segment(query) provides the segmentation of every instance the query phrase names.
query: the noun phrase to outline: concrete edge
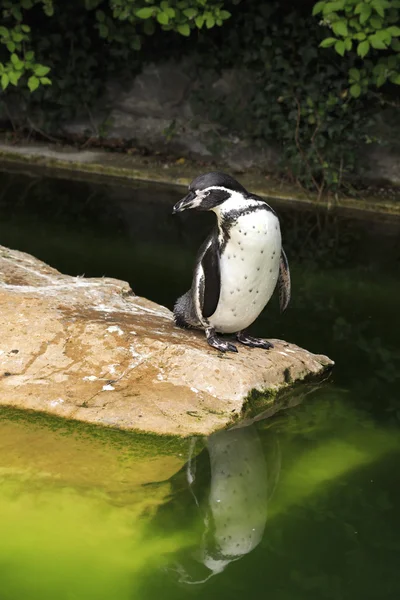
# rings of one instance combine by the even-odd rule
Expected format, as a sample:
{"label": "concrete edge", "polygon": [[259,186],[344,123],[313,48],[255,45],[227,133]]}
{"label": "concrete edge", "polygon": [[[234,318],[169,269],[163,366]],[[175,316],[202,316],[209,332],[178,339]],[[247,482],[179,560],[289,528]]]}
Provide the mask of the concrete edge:
{"label": "concrete edge", "polygon": [[[144,165],[141,158],[96,150],[79,151],[72,147],[63,147],[62,151],[45,145],[23,146],[16,147],[11,144],[5,144],[0,142],[0,160],[6,165],[22,168],[27,166],[45,171],[49,176],[73,175],[75,179],[96,178],[111,179],[118,183],[128,185],[134,182],[150,183],[185,188],[199,171],[199,165],[190,163],[184,167],[176,166],[176,161],[170,165],[166,162],[167,168],[161,166],[159,157],[146,157]],[[336,199],[328,198],[319,202],[316,196],[311,194],[307,195],[302,191],[295,188],[280,190],[265,183],[265,177],[260,174],[251,174],[239,177],[244,183],[248,182],[253,192],[268,200],[301,208],[322,208],[349,213],[359,217],[378,215],[385,217],[400,217],[400,191],[398,200],[383,200],[371,197],[345,198]],[[121,155],[126,165],[118,166]],[[177,175],[178,170],[183,175]]]}

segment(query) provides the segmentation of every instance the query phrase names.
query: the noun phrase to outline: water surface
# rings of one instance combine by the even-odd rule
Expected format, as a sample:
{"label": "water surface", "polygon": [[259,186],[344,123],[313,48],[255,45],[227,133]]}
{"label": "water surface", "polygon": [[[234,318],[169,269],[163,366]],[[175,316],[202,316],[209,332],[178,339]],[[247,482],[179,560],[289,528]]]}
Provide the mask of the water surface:
{"label": "water surface", "polygon": [[[397,574],[400,555],[400,438],[399,431],[400,325],[398,320],[400,248],[399,224],[276,208],[281,216],[285,246],[293,272],[293,302],[285,315],[279,316],[276,299],[252,328],[255,334],[283,338],[334,358],[337,366],[329,383],[309,394],[297,406],[245,428],[219,433],[206,440],[163,440],[94,428],[0,410],[0,600],[128,600],[161,597],[169,599],[267,597],[280,600],[400,598],[400,582]],[[194,255],[212,220],[212,215],[189,214],[173,218],[169,212],[182,191],[158,186],[119,186],[0,173],[0,244],[30,252],[63,272],[91,276],[107,275],[128,280],[135,292],[171,307],[176,297],[189,287]]]}

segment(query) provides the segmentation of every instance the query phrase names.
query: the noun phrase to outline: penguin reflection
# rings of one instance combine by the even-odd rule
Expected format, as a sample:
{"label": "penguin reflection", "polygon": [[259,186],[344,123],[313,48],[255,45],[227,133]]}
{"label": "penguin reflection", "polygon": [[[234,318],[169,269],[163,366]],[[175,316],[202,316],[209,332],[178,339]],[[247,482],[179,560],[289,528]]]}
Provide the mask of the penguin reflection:
{"label": "penguin reflection", "polygon": [[[275,438],[268,439],[268,447],[263,447],[255,427],[251,426],[213,434],[207,440],[206,449],[195,458],[195,441],[192,441],[191,454],[185,470],[187,488],[190,492],[193,504],[200,517],[200,532],[198,544],[190,556],[182,557],[175,566],[180,581],[189,584],[203,583],[215,575],[222,572],[231,562],[236,561],[253,550],[261,542],[267,518],[267,506],[278,480],[280,468],[280,458],[279,447]],[[204,481],[205,462],[209,465],[208,475],[209,482]]]}

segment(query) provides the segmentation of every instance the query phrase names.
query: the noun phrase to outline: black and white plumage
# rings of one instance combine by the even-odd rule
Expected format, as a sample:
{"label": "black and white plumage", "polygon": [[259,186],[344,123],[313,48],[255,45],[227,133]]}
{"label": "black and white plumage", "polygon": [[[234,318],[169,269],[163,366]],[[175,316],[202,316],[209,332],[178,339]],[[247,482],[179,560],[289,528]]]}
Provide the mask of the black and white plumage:
{"label": "black and white plumage", "polygon": [[271,343],[247,335],[245,331],[257,318],[270,299],[278,282],[280,309],[285,311],[290,299],[290,274],[287,259],[282,247],[279,221],[275,211],[261,198],[247,192],[243,186],[230,176],[219,172],[211,172],[196,178],[189,186],[189,193],[173,207],[173,214],[189,209],[214,211],[217,217],[217,225],[198,252],[191,289],[177,300],[174,309],[175,322],[178,326],[204,329],[209,344],[219,350],[237,352],[236,346],[217,337],[217,333],[235,333],[238,341],[251,347],[272,348]]}

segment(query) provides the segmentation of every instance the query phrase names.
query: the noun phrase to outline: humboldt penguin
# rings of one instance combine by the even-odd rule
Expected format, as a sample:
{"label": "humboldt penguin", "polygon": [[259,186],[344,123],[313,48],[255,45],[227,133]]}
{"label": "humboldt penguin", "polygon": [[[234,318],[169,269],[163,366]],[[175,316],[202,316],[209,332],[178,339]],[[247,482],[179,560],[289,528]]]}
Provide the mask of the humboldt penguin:
{"label": "humboldt penguin", "polygon": [[200,248],[196,261],[191,289],[177,300],[174,307],[174,322],[181,327],[190,327],[204,330],[209,345],[222,352],[237,352],[236,345],[221,338],[216,334],[236,334],[237,341],[247,346],[269,349],[274,346],[269,342],[249,335],[246,331],[259,315],[269,301],[278,283],[280,308],[283,313],[290,300],[290,273],[287,259],[282,247],[279,219],[273,209],[261,198],[249,192],[237,181],[229,175],[218,172],[211,172],[199,176],[190,183],[188,194],[173,206],[173,214],[190,209],[215,212],[217,219],[216,226]]}

